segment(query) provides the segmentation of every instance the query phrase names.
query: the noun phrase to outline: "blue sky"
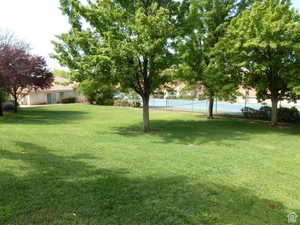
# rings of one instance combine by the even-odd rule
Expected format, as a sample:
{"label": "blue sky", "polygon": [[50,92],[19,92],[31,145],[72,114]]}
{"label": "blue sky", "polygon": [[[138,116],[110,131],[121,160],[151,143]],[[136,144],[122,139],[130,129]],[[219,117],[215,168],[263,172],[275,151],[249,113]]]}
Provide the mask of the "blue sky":
{"label": "blue sky", "polygon": [[[53,45],[51,44],[51,40],[55,39],[55,35],[68,31],[69,27],[67,19],[61,15],[59,8],[59,0],[1,0],[0,15],[0,30],[13,32],[20,38],[31,44],[33,52],[45,57],[49,65],[52,69],[61,67],[54,59],[50,59],[49,54],[53,53]],[[300,9],[300,0],[292,0],[295,8]]]}

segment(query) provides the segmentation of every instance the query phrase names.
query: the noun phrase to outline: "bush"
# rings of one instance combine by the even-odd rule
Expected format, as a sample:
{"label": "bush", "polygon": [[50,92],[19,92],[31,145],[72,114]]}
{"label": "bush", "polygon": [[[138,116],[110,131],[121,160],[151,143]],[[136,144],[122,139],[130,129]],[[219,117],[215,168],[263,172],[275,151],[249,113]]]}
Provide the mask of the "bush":
{"label": "bush", "polygon": [[257,117],[258,119],[267,120],[271,120],[272,112],[272,108],[268,106],[263,106],[258,110],[257,111]]}
{"label": "bush", "polygon": [[130,107],[131,106],[131,102],[130,104],[129,100],[125,99],[119,99],[114,101],[114,105],[117,106]]}
{"label": "bush", "polygon": [[142,105],[140,101],[133,101],[126,99],[118,99],[114,101],[114,105],[116,106],[129,107],[140,108]]}
{"label": "bush", "polygon": [[105,85],[100,82],[99,82],[92,80],[85,80],[80,84],[79,89],[80,92],[83,93],[89,103],[93,104],[104,105],[112,105],[114,104],[114,100],[115,90],[112,86],[108,85]]}
{"label": "bush", "polygon": [[245,118],[255,118],[257,114],[258,110],[254,109],[250,107],[245,107],[241,109],[242,112]]}
{"label": "bush", "polygon": [[142,105],[140,101],[133,101],[131,104],[132,107],[136,108],[140,108]]}
{"label": "bush", "polygon": [[278,109],[278,120],[283,122],[287,122],[291,123],[298,122],[300,121],[300,114],[297,108],[294,107],[290,108],[283,108],[283,107]]}
{"label": "bush", "polygon": [[[264,106],[257,110],[250,107],[244,107],[242,110],[242,112],[245,118],[258,119],[267,120],[271,120],[272,110],[272,108],[268,106]],[[297,108],[294,107],[290,108],[284,108],[282,107],[278,109],[278,121],[281,122],[287,122],[291,123],[298,122],[300,121],[300,114]]]}
{"label": "bush", "polygon": [[76,103],[76,99],[77,100],[75,96],[65,96],[66,97],[63,97],[60,99],[60,103],[65,104]]}
{"label": "bush", "polygon": [[6,111],[14,111],[15,110],[15,106],[13,101],[7,101],[6,103],[5,101],[2,105],[3,110]]}
{"label": "bush", "polygon": [[107,89],[108,90],[102,90],[100,93],[100,91],[96,93],[95,92],[94,101],[97,105],[113,105],[114,103],[113,96],[113,92],[111,90]]}

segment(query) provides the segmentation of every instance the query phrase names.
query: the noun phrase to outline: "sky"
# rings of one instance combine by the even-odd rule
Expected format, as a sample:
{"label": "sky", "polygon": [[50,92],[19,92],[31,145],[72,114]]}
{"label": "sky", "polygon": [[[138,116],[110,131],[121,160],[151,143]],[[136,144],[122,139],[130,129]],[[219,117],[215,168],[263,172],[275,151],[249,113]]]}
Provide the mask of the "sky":
{"label": "sky", "polygon": [[[67,18],[61,14],[59,7],[59,0],[1,0],[0,15],[0,31],[13,32],[18,38],[28,42],[31,46],[33,53],[40,55],[46,58],[48,64],[51,69],[59,69],[61,68],[59,64],[56,60],[49,57],[49,54],[54,53],[54,48],[51,41],[55,39],[55,35],[57,35],[68,31],[70,27]],[[294,7],[300,10],[300,0],[292,0]]]}

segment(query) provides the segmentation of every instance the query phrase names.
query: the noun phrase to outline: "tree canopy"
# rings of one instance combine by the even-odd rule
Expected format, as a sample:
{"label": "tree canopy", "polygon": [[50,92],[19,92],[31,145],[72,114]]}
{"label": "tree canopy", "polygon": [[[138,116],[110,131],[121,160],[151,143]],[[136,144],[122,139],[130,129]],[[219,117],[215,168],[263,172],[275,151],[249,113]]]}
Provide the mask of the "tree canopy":
{"label": "tree canopy", "polygon": [[271,99],[272,103],[272,124],[276,126],[277,120],[277,113],[278,101],[283,100],[296,100],[296,96],[294,87],[300,83],[300,22],[299,14],[292,8],[289,1],[281,0],[267,0],[263,1],[256,1],[254,5],[232,21],[223,40],[219,42],[215,50],[217,55],[226,59],[226,67],[230,68],[231,72],[242,78],[245,87],[256,89],[258,99],[261,100]]}
{"label": "tree canopy", "polygon": [[181,36],[178,41],[177,49],[180,57],[179,76],[183,79],[193,84],[198,83],[203,86],[204,86],[206,94],[209,98],[210,102],[209,109],[209,118],[213,118],[213,105],[215,97],[225,98],[226,99],[233,95],[238,87],[239,83],[236,79],[232,79],[231,75],[224,72],[223,63],[214,59],[215,57],[214,48],[218,41],[223,37],[230,22],[234,18],[244,9],[251,5],[252,1],[246,0],[230,0],[226,1],[222,0],[190,0],[188,12],[185,16]]}
{"label": "tree canopy", "polygon": [[94,79],[98,81],[112,83],[120,85],[124,89],[131,89],[140,95],[143,101],[144,109],[144,130],[149,132],[149,98],[151,93],[161,85],[168,81],[168,77],[163,72],[174,64],[174,55],[172,52],[172,41],[176,33],[176,29],[175,25],[179,14],[180,2],[173,0],[141,0],[129,1],[119,0],[115,1],[109,0],[101,0],[84,4],[77,0],[61,0],[61,8],[64,14],[67,15],[72,26],[71,32],[58,36],[59,41],[54,42],[57,54],[54,57],[58,59],[61,64],[70,68],[73,75],[77,81],[82,81],[88,79]]}
{"label": "tree canopy", "polygon": [[0,39],[0,74],[1,88],[13,97],[15,102],[15,109],[17,112],[18,99],[25,96],[31,92],[40,89],[44,89],[48,88],[52,85],[53,79],[52,73],[48,70],[46,62],[43,57],[32,55],[29,51],[28,45],[24,44],[20,41],[9,36],[2,36]]}

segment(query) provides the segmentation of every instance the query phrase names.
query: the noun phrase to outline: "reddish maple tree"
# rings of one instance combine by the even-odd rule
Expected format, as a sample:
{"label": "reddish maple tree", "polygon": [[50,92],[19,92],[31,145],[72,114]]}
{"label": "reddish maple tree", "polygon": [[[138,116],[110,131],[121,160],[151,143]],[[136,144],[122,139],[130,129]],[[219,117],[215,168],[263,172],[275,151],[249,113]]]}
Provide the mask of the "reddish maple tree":
{"label": "reddish maple tree", "polygon": [[53,74],[48,70],[46,62],[43,57],[37,56],[30,54],[26,46],[18,44],[12,44],[8,42],[3,42],[0,46],[0,77],[2,90],[3,89],[13,97],[15,104],[15,112],[17,112],[18,100],[23,97],[27,95],[31,92],[36,91],[40,89],[46,89],[51,87],[54,79]]}

